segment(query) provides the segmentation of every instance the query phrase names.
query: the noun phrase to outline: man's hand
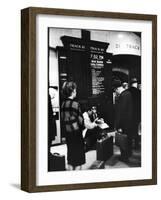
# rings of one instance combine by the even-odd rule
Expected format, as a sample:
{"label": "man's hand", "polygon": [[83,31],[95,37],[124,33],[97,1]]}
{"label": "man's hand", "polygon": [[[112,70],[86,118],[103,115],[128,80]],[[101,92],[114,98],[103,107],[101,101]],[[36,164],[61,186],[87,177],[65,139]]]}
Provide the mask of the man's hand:
{"label": "man's hand", "polygon": [[97,123],[98,117],[93,121],[96,123]]}

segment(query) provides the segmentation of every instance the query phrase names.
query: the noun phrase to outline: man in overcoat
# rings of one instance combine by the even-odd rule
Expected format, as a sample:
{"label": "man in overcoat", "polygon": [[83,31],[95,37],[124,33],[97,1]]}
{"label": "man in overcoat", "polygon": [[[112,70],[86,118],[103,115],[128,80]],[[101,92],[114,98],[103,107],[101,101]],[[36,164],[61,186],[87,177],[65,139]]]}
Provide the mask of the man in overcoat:
{"label": "man in overcoat", "polygon": [[133,109],[132,96],[130,91],[129,90],[125,90],[122,85],[120,80],[118,80],[113,83],[114,88],[115,92],[119,95],[119,97],[115,105],[115,122],[116,130],[122,134],[128,135],[127,136],[127,147],[125,148],[120,148],[121,154],[120,160],[124,161],[128,161],[129,156],[131,156],[132,152],[132,132],[133,114]]}
{"label": "man in overcoat", "polygon": [[129,92],[130,90],[132,96],[133,110],[133,115],[132,132],[132,136],[134,140],[134,145],[135,149],[139,148],[139,140],[138,129],[139,125],[141,122],[141,92],[138,88],[138,80],[136,78],[132,78],[130,84],[131,85],[129,89]]}

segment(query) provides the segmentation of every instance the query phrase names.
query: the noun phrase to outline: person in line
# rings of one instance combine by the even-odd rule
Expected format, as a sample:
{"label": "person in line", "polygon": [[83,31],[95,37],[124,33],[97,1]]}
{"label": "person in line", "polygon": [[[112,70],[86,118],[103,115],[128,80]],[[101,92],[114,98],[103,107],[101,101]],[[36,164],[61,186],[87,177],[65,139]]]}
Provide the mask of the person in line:
{"label": "person in line", "polygon": [[129,90],[124,90],[120,80],[116,80],[114,83],[115,92],[118,93],[119,98],[118,98],[116,106],[115,118],[115,122],[116,130],[121,133],[127,135],[127,148],[121,149],[120,148],[121,154],[120,160],[123,161],[127,162],[132,153],[132,135],[131,137],[132,129],[133,118],[132,117],[133,113],[132,96]]}
{"label": "person in line", "polygon": [[84,138],[85,142],[85,150],[86,152],[90,150],[96,149],[96,143],[98,138],[99,140],[99,132],[100,132],[97,122],[98,118],[97,109],[95,106],[92,106],[89,110],[83,113],[85,127],[86,129],[86,133]]}
{"label": "person in line", "polygon": [[51,155],[50,149],[52,145],[52,141],[55,140],[55,136],[57,135],[56,130],[56,121],[54,117],[53,112],[51,100],[51,97],[48,93],[48,171],[50,171],[50,160],[51,158],[52,160]]}
{"label": "person in line", "polygon": [[131,85],[129,89],[129,92],[130,90],[132,96],[133,110],[133,117],[132,132],[132,136],[134,143],[134,148],[137,149],[139,148],[139,133],[138,135],[139,130],[139,126],[141,122],[141,92],[138,88],[138,80],[136,78],[132,78],[130,84]]}
{"label": "person in line", "polygon": [[70,82],[66,82],[63,84],[62,91],[64,98],[64,100],[61,107],[61,118],[64,125],[63,126],[65,130],[66,138],[67,150],[68,170],[81,170],[82,166],[85,162],[85,158],[84,141],[83,137],[82,132],[84,128],[84,122],[82,114],[80,107],[80,104],[75,100],[77,92],[77,88],[76,83],[75,83],[71,81]]}

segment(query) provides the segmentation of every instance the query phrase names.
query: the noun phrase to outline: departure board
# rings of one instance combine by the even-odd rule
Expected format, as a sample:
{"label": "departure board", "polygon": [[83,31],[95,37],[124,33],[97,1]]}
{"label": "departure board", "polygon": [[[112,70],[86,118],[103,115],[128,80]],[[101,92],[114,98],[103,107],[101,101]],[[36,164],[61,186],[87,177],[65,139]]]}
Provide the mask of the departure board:
{"label": "departure board", "polygon": [[90,66],[91,70],[92,82],[92,95],[95,96],[102,94],[105,92],[105,87],[104,80],[105,82],[104,71],[104,56],[103,54],[95,53],[91,53]]}

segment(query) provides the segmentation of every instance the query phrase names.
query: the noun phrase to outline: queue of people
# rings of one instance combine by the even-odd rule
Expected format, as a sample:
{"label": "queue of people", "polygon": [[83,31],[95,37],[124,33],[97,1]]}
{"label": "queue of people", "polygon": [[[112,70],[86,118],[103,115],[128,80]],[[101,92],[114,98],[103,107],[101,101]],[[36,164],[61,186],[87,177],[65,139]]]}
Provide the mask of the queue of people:
{"label": "queue of people", "polygon": [[[94,106],[84,109],[84,112],[82,112],[80,104],[75,100],[77,92],[77,87],[75,83],[73,82],[65,82],[62,88],[62,92],[64,99],[62,103],[61,110],[61,118],[63,123],[63,127],[65,131],[66,135],[67,152],[68,170],[78,170],[82,169],[82,166],[85,162],[85,153],[90,150],[95,149],[96,149],[96,144],[97,140],[101,138],[100,131],[100,124],[104,123],[103,119],[99,118],[98,117],[97,108]],[[85,131],[85,135],[83,135],[83,131]]]}
{"label": "queue of people", "polygon": [[[83,113],[80,104],[76,101],[77,89],[76,83],[71,81],[63,83],[62,92],[64,99],[61,106],[61,115],[62,125],[65,132],[67,149],[67,154],[68,170],[82,170],[82,165],[86,162],[85,157],[86,152],[92,149],[96,149],[96,144],[97,140],[101,138],[100,132],[100,128],[99,124],[103,124],[104,120],[98,115],[96,106],[91,105],[93,106],[86,108]],[[122,83],[118,79],[113,85],[117,98],[115,105],[115,128],[117,132],[128,135],[127,136],[128,149],[120,149],[121,155],[120,159],[126,162],[132,153],[132,145],[134,140],[135,147],[137,148],[139,144],[138,129],[141,119],[141,97],[140,90],[137,89],[137,80],[133,79],[129,88],[127,83]],[[84,130],[86,130],[84,135],[83,136]]]}
{"label": "queue of people", "polygon": [[139,138],[138,131],[141,121],[141,93],[138,87],[137,79],[133,78],[130,83],[130,87],[126,88],[124,86],[121,82],[120,80],[115,81],[114,86],[114,90],[117,95],[117,100],[115,103],[115,125],[116,131],[127,136],[127,148],[120,148],[121,154],[120,160],[127,162],[132,153],[133,146],[135,148],[139,148]]}

